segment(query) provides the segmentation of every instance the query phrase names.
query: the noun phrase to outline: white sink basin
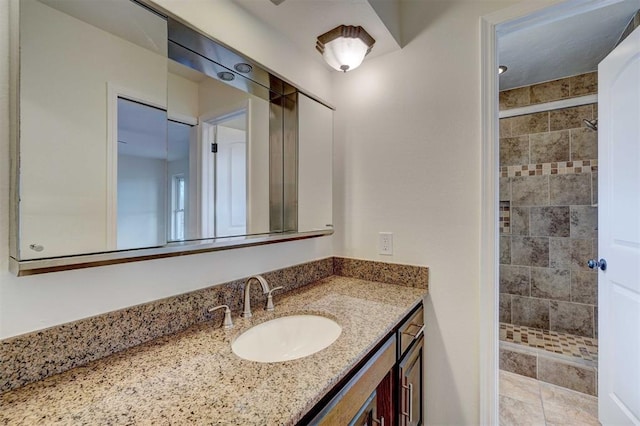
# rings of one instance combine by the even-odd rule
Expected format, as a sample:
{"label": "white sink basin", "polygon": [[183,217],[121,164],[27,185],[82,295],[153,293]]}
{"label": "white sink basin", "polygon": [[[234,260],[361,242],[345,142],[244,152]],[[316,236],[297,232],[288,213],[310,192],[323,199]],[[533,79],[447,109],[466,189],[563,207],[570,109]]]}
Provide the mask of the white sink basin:
{"label": "white sink basin", "polygon": [[301,358],[317,352],[331,345],[341,334],[342,328],[334,321],[325,317],[313,315],[293,315],[279,318],[262,323],[251,328],[239,336],[232,344],[232,351],[238,356],[247,360],[261,362],[281,362]]}

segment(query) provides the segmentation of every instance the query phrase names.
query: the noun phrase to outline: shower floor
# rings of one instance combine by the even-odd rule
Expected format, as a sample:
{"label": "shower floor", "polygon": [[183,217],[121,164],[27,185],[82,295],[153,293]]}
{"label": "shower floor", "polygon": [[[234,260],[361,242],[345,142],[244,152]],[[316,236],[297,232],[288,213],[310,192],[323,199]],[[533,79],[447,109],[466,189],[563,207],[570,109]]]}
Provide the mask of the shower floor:
{"label": "shower floor", "polygon": [[590,338],[552,331],[533,328],[503,323],[500,323],[499,338],[502,341],[527,346],[533,348],[540,349],[557,354],[578,358],[587,361],[597,362],[598,358],[598,343],[597,339]]}

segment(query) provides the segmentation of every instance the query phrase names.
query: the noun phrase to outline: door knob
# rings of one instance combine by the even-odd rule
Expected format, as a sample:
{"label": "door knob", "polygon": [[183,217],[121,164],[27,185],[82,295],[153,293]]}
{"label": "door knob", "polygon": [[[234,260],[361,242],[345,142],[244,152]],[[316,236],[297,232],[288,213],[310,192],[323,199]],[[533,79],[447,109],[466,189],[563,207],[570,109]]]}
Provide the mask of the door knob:
{"label": "door knob", "polygon": [[594,259],[590,259],[587,263],[588,267],[592,269],[600,269],[605,272],[607,265],[607,263],[605,259],[600,259],[599,261]]}

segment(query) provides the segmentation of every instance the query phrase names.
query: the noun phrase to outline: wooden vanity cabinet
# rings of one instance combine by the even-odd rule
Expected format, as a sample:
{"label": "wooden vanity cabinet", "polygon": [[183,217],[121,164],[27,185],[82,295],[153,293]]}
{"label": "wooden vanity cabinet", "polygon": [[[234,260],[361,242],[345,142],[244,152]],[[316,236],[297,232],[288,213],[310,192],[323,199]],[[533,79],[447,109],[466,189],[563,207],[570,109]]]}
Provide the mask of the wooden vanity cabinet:
{"label": "wooden vanity cabinet", "polygon": [[418,426],[423,424],[423,420],[422,416],[423,410],[423,350],[424,337],[421,334],[401,360],[398,367],[398,400],[399,426]]}
{"label": "wooden vanity cabinet", "polygon": [[424,322],[423,307],[421,303],[401,322],[372,354],[368,355],[343,383],[339,385],[299,422],[298,425],[401,426],[417,426],[423,424],[422,414],[423,382],[423,339]]}
{"label": "wooden vanity cabinet", "polygon": [[417,426],[423,424],[423,393],[424,323],[424,310],[422,304],[402,323],[397,332],[398,352],[397,379],[396,383],[397,405],[397,421],[399,426]]}

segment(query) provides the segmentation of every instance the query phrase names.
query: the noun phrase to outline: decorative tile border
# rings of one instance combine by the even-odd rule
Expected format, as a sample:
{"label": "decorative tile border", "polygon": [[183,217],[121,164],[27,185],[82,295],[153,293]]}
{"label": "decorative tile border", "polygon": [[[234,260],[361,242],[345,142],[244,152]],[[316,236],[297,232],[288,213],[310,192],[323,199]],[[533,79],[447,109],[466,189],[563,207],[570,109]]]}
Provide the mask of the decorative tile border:
{"label": "decorative tile border", "polygon": [[508,177],[531,176],[565,174],[574,174],[598,172],[598,159],[591,160],[584,160],[561,162],[534,164],[525,165],[505,166],[500,166],[500,177]]}
{"label": "decorative tile border", "polygon": [[572,357],[579,358],[584,360],[597,362],[598,358],[598,343],[597,339],[590,338],[563,333],[509,324],[500,323],[499,335],[500,340],[505,342],[516,343],[529,347],[543,349],[547,351]]}
{"label": "decorative tile border", "polygon": [[511,234],[510,225],[510,201],[501,201],[499,207],[499,222],[500,234]]}
{"label": "decorative tile border", "polygon": [[349,277],[411,287],[428,289],[428,268],[423,266],[416,266],[373,261],[338,257],[334,257],[334,274]]}
{"label": "decorative tile border", "polygon": [[[8,391],[82,365],[165,335],[176,333],[193,325],[207,321],[221,324],[224,315],[220,311],[213,314],[206,313],[206,307],[224,304],[228,304],[235,315],[242,310],[242,298],[246,277],[203,289],[60,325],[0,341],[0,393]],[[331,257],[323,259],[268,272],[262,274],[272,288],[279,286],[285,287],[279,294],[288,292],[335,274],[350,277],[427,289],[428,269],[423,267]],[[251,306],[261,306],[264,302],[264,296],[258,286],[254,285],[251,290]]]}

